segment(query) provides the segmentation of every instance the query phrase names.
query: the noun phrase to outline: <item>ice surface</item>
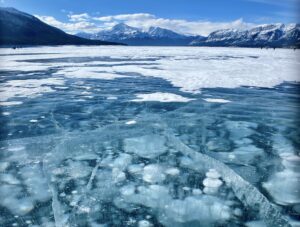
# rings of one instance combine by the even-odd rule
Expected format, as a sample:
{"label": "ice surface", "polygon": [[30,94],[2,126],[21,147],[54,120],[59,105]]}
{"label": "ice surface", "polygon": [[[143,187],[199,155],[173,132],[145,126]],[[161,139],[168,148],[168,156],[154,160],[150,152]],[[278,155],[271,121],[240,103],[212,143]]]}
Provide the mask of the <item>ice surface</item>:
{"label": "ice surface", "polygon": [[[106,74],[111,78],[118,77],[118,73],[138,73],[142,75],[162,78],[171,82],[174,86],[181,87],[183,91],[196,92],[202,88],[223,87],[232,88],[242,86],[249,86],[272,87],[286,81],[299,81],[298,70],[299,63],[297,60],[299,57],[299,52],[293,52],[290,50],[285,50],[267,51],[258,49],[206,48],[196,48],[192,49],[183,47],[175,48],[161,47],[158,52],[156,48],[144,47],[83,47],[75,49],[72,47],[61,48],[57,47],[45,47],[40,49],[30,48],[23,50],[18,50],[19,55],[8,56],[2,59],[4,60],[2,70],[15,70],[19,68],[25,71],[45,70],[54,67],[73,67],[77,64],[68,62],[61,63],[53,61],[44,63],[25,61],[20,62],[17,60],[53,59],[61,57],[84,57],[88,55],[93,62],[93,56],[103,56],[103,61],[97,61],[101,63],[106,62],[104,57],[124,59],[131,58],[133,61],[138,60],[153,59],[159,68],[155,70],[138,65],[116,65],[112,66],[112,70],[113,74]],[[107,67],[101,67],[97,66],[97,71],[107,72]],[[44,55],[22,55],[22,54],[38,52]],[[98,78],[108,78],[103,74],[94,74]],[[11,49],[3,49],[3,53],[11,53]],[[80,71],[79,76],[89,76]],[[226,56],[236,56],[236,58],[226,58]],[[223,55],[225,59],[219,57]]]}
{"label": "ice surface", "polygon": [[1,56],[1,91],[0,194],[1,226],[199,226],[287,226],[300,224],[297,218],[299,214],[299,123],[297,119],[299,92],[299,84],[285,81],[299,81],[296,70],[299,65],[297,51],[285,50],[272,51],[253,49],[225,48],[116,47],[50,47],[13,49],[3,49]]}

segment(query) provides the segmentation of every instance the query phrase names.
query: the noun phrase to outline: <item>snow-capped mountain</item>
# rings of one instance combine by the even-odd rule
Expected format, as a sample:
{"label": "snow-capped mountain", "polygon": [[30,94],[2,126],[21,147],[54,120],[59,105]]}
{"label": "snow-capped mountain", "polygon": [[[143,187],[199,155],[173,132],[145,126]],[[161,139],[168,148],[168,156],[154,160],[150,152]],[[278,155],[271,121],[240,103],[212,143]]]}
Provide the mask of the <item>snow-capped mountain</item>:
{"label": "snow-capped mountain", "polygon": [[158,38],[163,38],[180,39],[185,39],[187,36],[180,34],[177,33],[170,30],[158,27],[150,27],[148,31],[148,33],[151,37]]}
{"label": "snow-capped mountain", "polygon": [[288,25],[280,24],[269,24],[255,27],[249,30],[237,30],[233,29],[219,30],[211,33],[206,39],[198,40],[194,40],[190,45],[201,46],[227,46],[250,47],[266,47],[264,46],[273,47],[294,47],[299,46],[300,42],[300,28],[299,24],[292,24]]}
{"label": "snow-capped mountain", "polygon": [[170,30],[158,27],[151,27],[146,31],[141,30],[141,29],[129,26],[123,23],[115,25],[112,29],[104,30],[94,34],[82,33],[78,33],[77,36],[90,39],[99,40],[118,42],[125,43],[131,45],[187,45],[196,38],[200,39],[200,36],[188,36],[174,32]]}

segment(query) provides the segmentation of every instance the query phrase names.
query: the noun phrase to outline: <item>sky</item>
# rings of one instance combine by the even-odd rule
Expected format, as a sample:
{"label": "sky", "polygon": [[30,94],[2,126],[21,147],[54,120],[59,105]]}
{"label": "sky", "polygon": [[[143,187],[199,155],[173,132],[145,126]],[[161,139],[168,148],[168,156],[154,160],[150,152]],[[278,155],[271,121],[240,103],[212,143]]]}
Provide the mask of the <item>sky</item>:
{"label": "sky", "polygon": [[146,30],[151,26],[158,26],[164,28],[171,29],[179,33],[199,35],[207,35],[211,32],[220,29],[234,28],[235,29],[247,29],[259,24],[274,23],[299,23],[300,0],[0,0],[0,7],[13,7],[17,9],[34,15],[43,21],[67,32],[73,34],[80,32],[86,32],[93,33],[104,29],[108,29],[120,22]]}

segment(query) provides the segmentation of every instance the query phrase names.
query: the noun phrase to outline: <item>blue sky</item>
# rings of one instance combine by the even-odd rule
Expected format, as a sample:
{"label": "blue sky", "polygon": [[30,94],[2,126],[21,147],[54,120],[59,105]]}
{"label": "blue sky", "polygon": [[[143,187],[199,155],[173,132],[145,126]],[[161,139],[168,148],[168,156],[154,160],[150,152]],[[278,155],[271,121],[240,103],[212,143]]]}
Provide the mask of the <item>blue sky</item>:
{"label": "blue sky", "polygon": [[289,23],[300,22],[297,13],[300,0],[47,0],[0,0],[2,6],[10,6],[37,16],[41,19],[70,33],[74,33],[81,31],[92,32],[110,27],[119,22],[124,22],[130,25],[147,29],[150,26],[159,26],[172,29],[182,33],[206,34],[215,29],[230,28],[247,28],[256,24],[280,22],[285,23]]}

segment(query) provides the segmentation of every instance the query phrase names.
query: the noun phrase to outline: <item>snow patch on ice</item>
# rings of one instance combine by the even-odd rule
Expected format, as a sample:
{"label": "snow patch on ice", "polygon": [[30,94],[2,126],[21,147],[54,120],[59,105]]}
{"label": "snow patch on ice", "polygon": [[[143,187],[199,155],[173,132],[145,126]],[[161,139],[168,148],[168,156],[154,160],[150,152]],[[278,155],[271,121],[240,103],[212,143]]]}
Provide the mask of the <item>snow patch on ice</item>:
{"label": "snow patch on ice", "polygon": [[128,121],[124,124],[129,125],[133,125],[137,123],[135,120],[130,120],[132,121]]}
{"label": "snow patch on ice", "polygon": [[145,94],[137,94],[137,99],[131,100],[134,102],[145,102],[150,101],[167,102],[188,102],[194,100],[194,99],[187,98],[182,96],[170,93],[169,93],[155,92],[157,93]]}
{"label": "snow patch on ice", "polygon": [[46,79],[38,79],[16,80],[11,80],[1,84],[0,92],[1,94],[0,101],[6,105],[17,105],[22,103],[16,102],[7,102],[10,98],[23,97],[28,98],[32,98],[42,94],[55,91],[49,86],[54,85],[63,85],[65,81],[59,78],[48,78]]}
{"label": "snow patch on ice", "polygon": [[220,99],[208,98],[203,99],[207,102],[218,103],[227,103],[231,102],[231,101],[223,99]]}
{"label": "snow patch on ice", "polygon": [[0,102],[0,106],[9,106],[20,105],[24,102],[18,101],[9,101],[7,102]]}
{"label": "snow patch on ice", "polygon": [[112,80],[118,78],[128,77],[126,76],[110,72],[105,72],[108,70],[102,67],[68,67],[65,69],[61,70],[54,74],[57,75],[62,75],[66,77],[75,78],[86,78],[93,79]]}

